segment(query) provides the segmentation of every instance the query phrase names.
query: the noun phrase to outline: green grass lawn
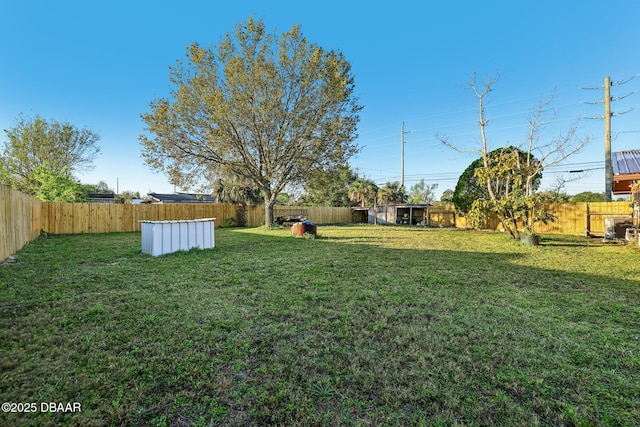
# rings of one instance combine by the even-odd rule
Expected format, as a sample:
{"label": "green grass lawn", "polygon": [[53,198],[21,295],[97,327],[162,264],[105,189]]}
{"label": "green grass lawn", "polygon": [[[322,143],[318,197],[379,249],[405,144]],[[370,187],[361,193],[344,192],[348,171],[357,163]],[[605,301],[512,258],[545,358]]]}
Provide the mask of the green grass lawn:
{"label": "green grass lawn", "polygon": [[291,238],[288,229],[216,229],[216,248],[153,257],[141,253],[140,233],[43,237],[17,253],[18,263],[0,266],[0,402],[81,402],[80,413],[11,413],[0,413],[0,425],[147,425],[151,426],[268,425],[527,425],[640,425],[640,249],[570,236],[543,236],[541,247],[524,246],[499,233],[370,226],[324,227],[316,240]]}

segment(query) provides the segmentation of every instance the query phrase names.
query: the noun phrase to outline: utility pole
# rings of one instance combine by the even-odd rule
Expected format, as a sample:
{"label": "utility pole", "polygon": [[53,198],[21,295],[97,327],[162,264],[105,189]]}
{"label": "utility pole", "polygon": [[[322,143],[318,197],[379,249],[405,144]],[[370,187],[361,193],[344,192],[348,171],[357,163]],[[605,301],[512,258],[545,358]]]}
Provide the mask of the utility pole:
{"label": "utility pole", "polygon": [[[616,115],[625,114],[637,108],[631,108],[626,111],[620,112],[612,113],[611,108],[611,102],[623,99],[636,92],[632,92],[626,95],[613,98],[611,95],[611,87],[627,83],[636,77],[640,75],[638,74],[629,78],[625,81],[612,82],[609,76],[605,77],[603,86],[588,88],[583,88],[597,90],[604,89],[604,95],[602,102],[604,105],[604,115],[599,117],[586,117],[590,119],[604,120],[605,126],[604,140],[605,150],[605,201],[611,201],[613,189],[613,172],[611,146],[611,118]],[[601,102],[592,102],[589,104],[597,104]]]}
{"label": "utility pole", "polygon": [[605,201],[612,201],[612,186],[613,176],[611,158],[611,97],[610,93],[611,83],[610,78],[608,75],[604,80],[604,105],[605,111],[604,113],[605,129]]}
{"label": "utility pole", "polygon": [[405,145],[404,136],[405,133],[404,128],[404,121],[402,122],[401,133],[401,187],[405,186],[404,185],[404,143]]}
{"label": "utility pole", "polygon": [[405,131],[404,122],[403,120],[401,130],[401,187],[404,187],[404,147],[405,143],[404,136],[406,133],[410,133],[410,131]]}

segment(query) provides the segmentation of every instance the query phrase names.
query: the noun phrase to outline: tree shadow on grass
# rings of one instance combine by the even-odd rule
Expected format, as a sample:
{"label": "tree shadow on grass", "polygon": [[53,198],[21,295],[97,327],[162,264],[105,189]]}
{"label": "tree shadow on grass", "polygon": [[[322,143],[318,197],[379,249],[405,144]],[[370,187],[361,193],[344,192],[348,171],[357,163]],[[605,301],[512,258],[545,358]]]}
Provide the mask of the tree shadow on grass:
{"label": "tree shadow on grass", "polygon": [[624,246],[630,243],[628,242],[620,240],[610,241],[606,241],[601,237],[572,236],[564,235],[542,235],[540,241],[540,245],[543,246],[572,247],[577,247],[581,246],[586,247],[613,246],[620,245]]}

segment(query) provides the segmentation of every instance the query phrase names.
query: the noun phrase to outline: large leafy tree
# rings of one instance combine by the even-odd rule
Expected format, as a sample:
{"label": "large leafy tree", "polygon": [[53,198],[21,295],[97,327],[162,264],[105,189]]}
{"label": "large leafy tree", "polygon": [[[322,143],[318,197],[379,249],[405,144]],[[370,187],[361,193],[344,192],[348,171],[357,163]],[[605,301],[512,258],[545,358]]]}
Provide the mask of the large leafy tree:
{"label": "large leafy tree", "polygon": [[338,167],[327,170],[315,171],[310,174],[309,179],[305,187],[306,194],[302,196],[302,203],[306,205],[317,206],[340,206],[347,207],[352,206],[356,203],[349,197],[349,187],[357,178],[356,174],[351,169],[348,165],[339,165]]}
{"label": "large leafy tree", "polygon": [[88,202],[87,191],[87,186],[82,184],[66,174],[57,174],[53,173],[48,169],[46,164],[36,168],[33,178],[38,184],[37,192],[33,195],[39,199],[46,202],[65,202],[69,203],[80,202]]}
{"label": "large leafy tree", "polygon": [[170,71],[171,99],[157,99],[150,104],[151,112],[141,115],[149,133],[140,137],[144,158],[151,167],[167,173],[174,184],[185,186],[204,181],[213,182],[216,177],[238,176],[244,179],[260,190],[266,208],[265,223],[270,226],[273,220],[273,209],[277,196],[288,184],[303,184],[313,170],[326,170],[344,162],[358,150],[354,142],[361,108],[354,93],[355,87],[350,64],[340,52],[326,50],[304,38],[299,25],[281,34],[267,32],[263,21],[250,20],[236,25],[234,31],[224,37],[218,45],[205,48],[196,43],[187,48],[186,61],[177,63]]}
{"label": "large leafy tree", "polygon": [[408,198],[408,202],[414,204],[433,204],[435,200],[435,191],[439,185],[436,183],[430,185],[425,183],[425,179],[421,179],[419,182],[410,187]]}
{"label": "large leafy tree", "polygon": [[80,129],[66,121],[62,123],[52,120],[48,121],[38,116],[32,119],[21,117],[13,127],[4,131],[8,139],[5,143],[0,159],[0,183],[11,186],[15,189],[36,196],[45,178],[50,184],[55,177],[59,177],[72,183],[73,173],[89,169],[93,166],[93,160],[100,150],[96,143],[100,140],[98,134],[88,129]]}
{"label": "large leafy tree", "polygon": [[[468,214],[475,200],[487,200],[490,198],[487,186],[480,184],[475,171],[483,167],[483,159],[480,157],[472,162],[464,171],[459,178],[453,194],[452,201],[458,211],[464,214]],[[513,146],[509,146],[491,151],[488,155],[493,163],[497,162],[501,155],[512,153],[517,151],[521,164],[527,163],[527,153],[520,150]],[[534,191],[538,189],[542,178],[542,171],[535,176],[531,186]],[[499,189],[494,185],[494,191],[498,192],[498,197],[502,197],[509,188],[503,185]],[[526,177],[522,175],[526,172],[522,170],[517,170],[513,172],[520,174],[521,181],[525,181]],[[531,161],[537,164],[538,162],[533,155]],[[526,190],[522,184],[521,190]],[[510,183],[514,183],[513,179]]]}

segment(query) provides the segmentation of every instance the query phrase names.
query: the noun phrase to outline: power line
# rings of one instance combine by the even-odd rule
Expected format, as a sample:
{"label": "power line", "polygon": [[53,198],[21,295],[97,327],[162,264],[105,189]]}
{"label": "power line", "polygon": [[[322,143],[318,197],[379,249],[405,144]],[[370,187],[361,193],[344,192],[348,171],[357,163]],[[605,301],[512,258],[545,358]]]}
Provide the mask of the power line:
{"label": "power line", "polygon": [[[411,132],[416,133],[427,132],[450,127],[459,127],[465,125],[475,124],[477,120],[464,120],[431,127],[414,130]],[[431,121],[440,117],[475,111],[475,108],[469,108],[460,110],[422,116],[411,119],[411,121],[427,120]],[[368,148],[388,145],[384,144],[369,145],[366,143],[382,140],[390,140],[400,134],[397,133],[385,134],[387,135],[370,138],[365,138],[359,141],[362,146]],[[492,116],[491,119],[494,120],[528,113],[531,111],[527,110]],[[528,97],[515,100],[513,100],[492,104],[498,106],[520,102],[537,97]],[[499,128],[493,128],[492,131],[506,130],[521,127],[526,127],[526,123],[521,125],[517,125]],[[374,129],[368,129],[365,134],[369,134],[380,129],[386,129],[392,126],[381,126]],[[573,102],[558,106],[557,108],[562,108],[581,104],[581,102]],[[453,137],[469,135],[476,133],[475,131],[448,135]],[[422,141],[427,139],[421,139],[417,141]],[[555,93],[560,93],[563,91],[559,91]]]}
{"label": "power line", "polygon": [[640,130],[634,130],[630,131],[620,131],[615,133],[612,138],[613,139],[615,140],[620,134],[627,133],[640,133]]}
{"label": "power line", "polygon": [[639,76],[640,76],[640,73],[633,75],[631,75],[625,78],[625,80],[619,80],[617,81],[612,83],[612,86],[616,86],[620,85],[625,84]]}

